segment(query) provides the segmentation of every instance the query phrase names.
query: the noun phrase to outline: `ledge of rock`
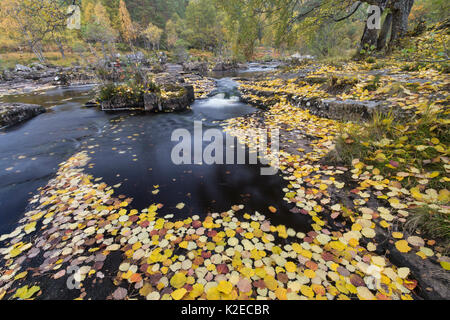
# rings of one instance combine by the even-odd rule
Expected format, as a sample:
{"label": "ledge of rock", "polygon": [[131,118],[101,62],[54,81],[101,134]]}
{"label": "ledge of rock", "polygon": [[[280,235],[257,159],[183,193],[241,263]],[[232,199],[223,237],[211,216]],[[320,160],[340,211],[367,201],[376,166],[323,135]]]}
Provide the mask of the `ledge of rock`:
{"label": "ledge of rock", "polygon": [[[326,118],[343,121],[367,121],[373,118],[377,113],[384,114],[392,112],[397,119],[411,117],[413,113],[409,113],[404,110],[392,108],[390,105],[383,101],[362,101],[349,99],[345,100],[313,98],[298,96],[286,95],[287,101],[294,106],[307,110],[313,115]],[[275,95],[272,91],[258,91],[250,89],[241,89],[242,95],[241,100],[246,103],[252,104],[262,108],[268,108],[280,102],[280,97]]]}
{"label": "ledge of rock", "polygon": [[127,97],[117,96],[105,101],[101,101],[101,107],[103,111],[115,111],[138,110],[157,112],[173,112],[186,110],[195,100],[195,95],[193,85],[184,85],[177,88],[177,91],[171,91],[169,95],[165,94],[163,95],[151,92],[143,94],[142,98],[137,101],[128,99]]}
{"label": "ledge of rock", "polygon": [[337,120],[350,121],[362,121],[371,119],[376,112],[384,112],[387,107],[382,102],[349,100],[323,99],[325,100],[318,99],[296,98],[292,98],[290,102],[294,105],[309,110],[311,114],[318,116]]}
{"label": "ledge of rock", "polygon": [[30,119],[38,115],[46,112],[45,108],[39,105],[26,104],[16,103],[0,103],[0,128],[8,127],[13,126],[19,123]]}
{"label": "ledge of rock", "polygon": [[212,71],[227,71],[234,70],[238,68],[238,66],[236,63],[232,62],[219,62],[213,67]]}
{"label": "ledge of rock", "polygon": [[206,74],[208,71],[208,63],[206,62],[188,62],[183,64],[183,70],[186,72],[197,72],[201,74]]}

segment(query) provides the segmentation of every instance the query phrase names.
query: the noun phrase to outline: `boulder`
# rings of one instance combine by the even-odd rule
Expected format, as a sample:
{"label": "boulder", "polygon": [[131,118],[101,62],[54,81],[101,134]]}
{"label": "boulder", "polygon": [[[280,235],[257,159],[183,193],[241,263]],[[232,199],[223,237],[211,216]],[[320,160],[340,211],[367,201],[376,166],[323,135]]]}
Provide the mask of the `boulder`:
{"label": "boulder", "polygon": [[154,93],[148,93],[144,94],[144,110],[147,111],[154,111],[158,110],[161,111],[161,106],[159,97]]}
{"label": "boulder", "polygon": [[38,115],[46,112],[45,108],[39,105],[28,104],[14,103],[11,104],[7,103],[0,103],[0,128],[9,127],[30,119]]}
{"label": "boulder", "polygon": [[183,70],[183,66],[179,64],[167,64],[166,67],[167,72],[171,74],[181,73]]}
{"label": "boulder", "polygon": [[134,62],[143,62],[145,58],[145,55],[141,52],[139,51],[133,54],[130,54],[126,55],[126,57],[129,61]]}
{"label": "boulder", "polygon": [[33,63],[29,66],[33,69],[36,70],[44,70],[46,67],[39,63]]}
{"label": "boulder", "polygon": [[213,67],[213,71],[227,71],[234,70],[238,68],[237,64],[232,62],[219,62]]}
{"label": "boulder", "polygon": [[188,62],[183,64],[183,70],[187,72],[198,72],[202,74],[207,73],[208,71],[208,66],[207,62]]}
{"label": "boulder", "polygon": [[91,100],[87,102],[86,102],[84,106],[84,107],[89,108],[97,107],[99,106],[99,102],[98,104],[97,100]]}
{"label": "boulder", "polygon": [[188,103],[193,103],[195,100],[195,94],[194,87],[191,85],[184,85],[183,87],[185,88],[188,101],[190,102]]}
{"label": "boulder", "polygon": [[67,85],[69,84],[70,76],[66,73],[59,73],[54,79],[53,84],[58,85]]}
{"label": "boulder", "polygon": [[126,97],[118,96],[116,96],[108,100],[104,101],[101,102],[101,107],[103,111],[114,111],[127,110],[131,110],[142,109],[143,107],[142,102],[140,103],[136,103],[135,101],[131,101]]}
{"label": "boulder", "polygon": [[20,64],[16,64],[14,71],[17,72],[31,72],[32,70],[32,69],[26,66]]}
{"label": "boulder", "polygon": [[144,92],[137,102],[135,99],[131,100],[125,96],[113,96],[106,100],[101,102],[102,111],[136,110],[139,110],[151,112],[152,111],[163,111],[167,112],[182,111],[187,109],[195,99],[194,87],[191,85],[187,85],[167,84],[163,86],[164,94],[159,94],[155,92]]}

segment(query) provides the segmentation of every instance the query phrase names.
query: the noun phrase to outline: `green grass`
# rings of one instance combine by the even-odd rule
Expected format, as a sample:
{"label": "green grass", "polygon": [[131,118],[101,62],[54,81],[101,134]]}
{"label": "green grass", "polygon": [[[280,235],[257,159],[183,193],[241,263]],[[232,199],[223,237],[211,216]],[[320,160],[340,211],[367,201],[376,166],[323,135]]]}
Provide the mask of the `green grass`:
{"label": "green grass", "polygon": [[[433,112],[429,110],[419,116],[404,122],[397,120],[392,112],[386,114],[377,113],[369,123],[353,125],[343,129],[336,142],[336,149],[333,157],[340,162],[349,165],[355,158],[379,168],[386,177],[398,171],[406,170],[410,165],[422,171],[431,172],[438,171],[440,175],[432,179],[427,187],[440,189],[446,187],[441,180],[446,174],[445,163],[439,159],[447,154],[437,151],[437,145],[447,150],[450,139],[448,117],[444,112]],[[411,178],[405,180],[407,186],[414,185],[415,181]]]}
{"label": "green grass", "polygon": [[[408,172],[410,167],[414,167],[424,173],[436,172],[440,174],[433,178],[429,178],[425,188],[439,191],[448,189],[448,183],[442,178],[448,176],[445,167],[445,162],[440,158],[448,156],[448,147],[450,140],[448,114],[442,110],[437,112],[429,110],[416,117],[405,122],[398,121],[392,113],[385,114],[377,113],[369,123],[352,125],[342,128],[341,134],[337,137],[335,150],[329,157],[335,161],[350,166],[354,159],[358,159],[367,164],[378,168],[383,176],[394,181],[398,172]],[[432,203],[411,210],[405,228],[412,233],[418,231],[434,239],[438,239],[446,252],[450,252],[450,215],[438,211],[439,207],[449,203]],[[402,186],[408,189],[418,186],[418,178],[410,176],[401,181]],[[436,149],[437,145],[446,151],[441,152]],[[383,153],[383,157],[378,156]]]}
{"label": "green grass", "polygon": [[[15,68],[16,64],[29,65],[39,61],[36,56],[32,53],[26,52],[9,52],[5,53],[0,53],[0,69]],[[77,55],[69,52],[66,53],[66,58],[63,59],[60,52],[52,51],[50,52],[45,52],[44,55],[47,60],[46,62],[55,65],[65,67],[71,66],[74,64],[78,64],[81,62],[81,58]]]}
{"label": "green grass", "polygon": [[434,239],[443,239],[444,253],[446,254],[450,252],[450,216],[443,213],[438,212],[428,206],[423,206],[411,210],[407,221],[405,225],[405,229],[412,233],[419,231],[423,234]]}

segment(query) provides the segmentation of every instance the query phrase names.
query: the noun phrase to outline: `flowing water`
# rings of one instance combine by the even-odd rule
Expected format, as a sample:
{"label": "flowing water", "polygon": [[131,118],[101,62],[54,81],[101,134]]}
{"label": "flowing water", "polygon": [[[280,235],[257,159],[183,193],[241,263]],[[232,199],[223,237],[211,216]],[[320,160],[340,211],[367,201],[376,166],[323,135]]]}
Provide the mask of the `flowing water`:
{"label": "flowing water", "polygon": [[[231,77],[217,78],[217,88],[209,98],[196,101],[190,110],[179,113],[150,114],[140,113],[105,113],[96,109],[88,109],[81,106],[95,95],[91,86],[59,88],[40,93],[3,97],[0,101],[40,104],[48,108],[48,112],[22,124],[0,132],[0,233],[11,232],[27,208],[28,200],[55,175],[59,164],[77,152],[87,150],[94,166],[85,169],[95,178],[102,178],[109,186],[121,184],[115,192],[133,198],[132,208],[142,209],[154,203],[164,203],[163,214],[174,214],[179,218],[197,214],[204,217],[207,213],[227,211],[233,204],[245,204],[247,212],[256,211],[271,215],[270,219],[275,223],[283,223],[301,232],[310,231],[306,216],[290,214],[287,204],[283,200],[282,186],[285,181],[279,176],[260,176],[260,165],[174,165],[171,160],[171,150],[178,143],[170,141],[174,129],[184,128],[193,133],[194,121],[202,121],[204,130],[212,128],[221,129],[220,121],[253,113],[255,108],[240,102],[236,83]],[[268,214],[268,206],[278,207],[278,214]],[[180,210],[175,208],[179,202],[186,203],[185,209]],[[154,189],[159,189],[159,193],[154,194]]]}

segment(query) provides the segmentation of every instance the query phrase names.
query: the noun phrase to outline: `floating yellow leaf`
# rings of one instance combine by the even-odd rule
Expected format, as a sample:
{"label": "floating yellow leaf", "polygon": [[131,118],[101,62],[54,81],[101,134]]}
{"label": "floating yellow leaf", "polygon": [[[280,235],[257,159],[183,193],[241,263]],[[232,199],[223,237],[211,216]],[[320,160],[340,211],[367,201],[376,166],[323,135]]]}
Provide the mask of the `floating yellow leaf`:
{"label": "floating yellow leaf", "polygon": [[185,206],[185,204],[183,203],[178,203],[176,206],[177,209],[182,210]]}

